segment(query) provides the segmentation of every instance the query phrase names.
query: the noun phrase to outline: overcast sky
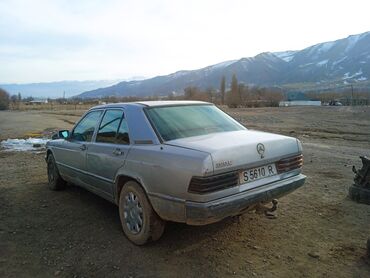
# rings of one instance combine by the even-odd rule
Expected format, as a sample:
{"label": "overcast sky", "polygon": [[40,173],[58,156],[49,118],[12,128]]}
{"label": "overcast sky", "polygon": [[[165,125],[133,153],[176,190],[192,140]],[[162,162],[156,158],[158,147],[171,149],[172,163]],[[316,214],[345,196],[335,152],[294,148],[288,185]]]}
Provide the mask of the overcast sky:
{"label": "overcast sky", "polygon": [[223,61],[248,57],[267,51],[297,50],[321,42],[333,40],[370,30],[370,1],[366,0],[337,1],[311,0],[263,0],[247,1],[187,0],[183,1],[167,0],[128,1],[100,0],[18,0],[0,0],[0,83],[19,83],[70,80],[122,79],[137,76],[148,77],[167,74],[184,69],[196,69]]}

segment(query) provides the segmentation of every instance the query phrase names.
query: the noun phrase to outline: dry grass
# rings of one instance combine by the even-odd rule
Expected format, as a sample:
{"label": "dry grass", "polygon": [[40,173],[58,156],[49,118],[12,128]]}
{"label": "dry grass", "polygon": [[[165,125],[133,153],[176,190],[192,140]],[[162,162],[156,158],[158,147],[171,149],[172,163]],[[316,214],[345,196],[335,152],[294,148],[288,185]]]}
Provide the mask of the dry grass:
{"label": "dry grass", "polygon": [[92,103],[72,104],[58,104],[54,103],[38,104],[29,104],[21,103],[18,105],[10,108],[13,110],[26,111],[32,110],[30,111],[45,110],[59,111],[64,110],[87,110],[96,105],[98,105],[96,103]]}

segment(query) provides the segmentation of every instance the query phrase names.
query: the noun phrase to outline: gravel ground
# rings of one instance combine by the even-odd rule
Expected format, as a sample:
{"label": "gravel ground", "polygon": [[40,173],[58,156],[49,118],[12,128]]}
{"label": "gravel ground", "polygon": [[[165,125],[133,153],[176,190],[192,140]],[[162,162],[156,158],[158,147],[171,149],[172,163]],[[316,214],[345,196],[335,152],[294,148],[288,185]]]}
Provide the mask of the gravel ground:
{"label": "gravel ground", "polygon": [[[370,277],[370,261],[366,257],[366,241],[370,236],[370,206],[355,203],[347,198],[347,191],[353,180],[352,165],[360,166],[359,155],[370,155],[370,107],[299,107],[287,108],[232,109],[226,111],[250,128],[296,136],[303,141],[305,161],[304,172],[308,177],[305,186],[280,200],[276,220],[252,213],[248,213],[239,218],[227,219],[218,223],[201,227],[194,227],[176,223],[168,223],[164,236],[159,241],[143,247],[137,247],[127,240],[122,232],[116,206],[82,189],[72,186],[61,192],[50,192],[47,187],[46,165],[42,153],[0,151],[0,277],[223,277],[227,276],[240,277]],[[23,138],[33,134],[48,134],[55,128],[68,128],[84,111],[25,111],[21,112],[0,112],[0,139]]]}

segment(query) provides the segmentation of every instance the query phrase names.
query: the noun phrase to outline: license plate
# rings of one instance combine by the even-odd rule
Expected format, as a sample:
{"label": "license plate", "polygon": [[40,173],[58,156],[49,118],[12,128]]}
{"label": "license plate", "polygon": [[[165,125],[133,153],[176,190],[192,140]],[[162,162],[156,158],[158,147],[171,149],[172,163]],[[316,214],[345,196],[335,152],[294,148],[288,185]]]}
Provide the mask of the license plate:
{"label": "license plate", "polygon": [[277,170],[276,169],[275,164],[270,164],[266,165],[242,171],[239,176],[240,184],[242,184],[255,181],[261,179],[271,176],[273,176],[277,174]]}

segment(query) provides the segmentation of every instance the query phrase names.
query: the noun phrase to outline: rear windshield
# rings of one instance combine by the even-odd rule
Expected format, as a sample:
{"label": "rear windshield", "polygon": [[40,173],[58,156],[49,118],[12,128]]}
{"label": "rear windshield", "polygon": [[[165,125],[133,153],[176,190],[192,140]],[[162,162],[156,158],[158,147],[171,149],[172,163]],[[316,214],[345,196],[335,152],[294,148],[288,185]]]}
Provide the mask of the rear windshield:
{"label": "rear windshield", "polygon": [[147,109],[147,115],[148,117],[163,140],[167,141],[176,139],[189,137],[209,134],[219,132],[226,132],[246,129],[225,113],[213,105],[189,105],[187,106],[178,106],[156,107]]}

